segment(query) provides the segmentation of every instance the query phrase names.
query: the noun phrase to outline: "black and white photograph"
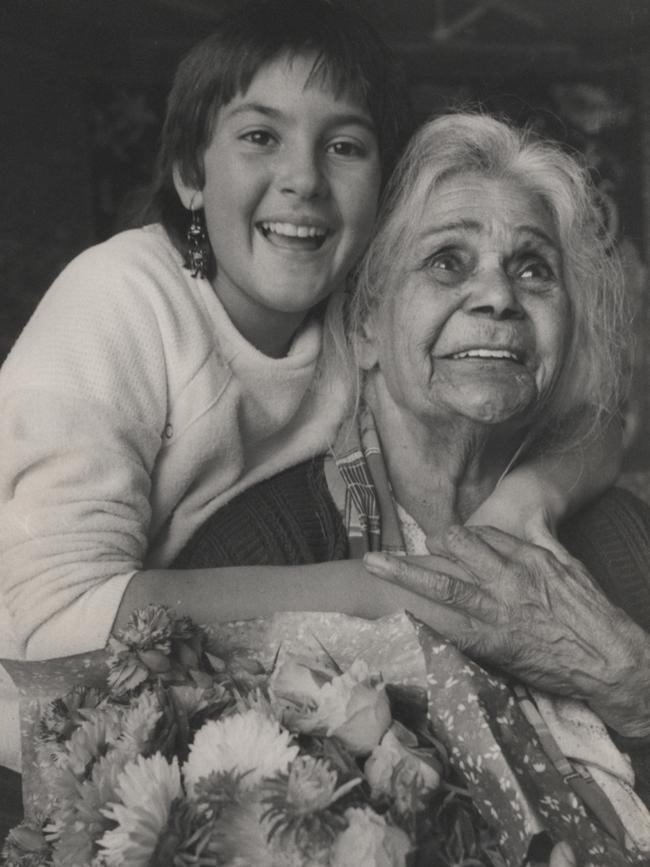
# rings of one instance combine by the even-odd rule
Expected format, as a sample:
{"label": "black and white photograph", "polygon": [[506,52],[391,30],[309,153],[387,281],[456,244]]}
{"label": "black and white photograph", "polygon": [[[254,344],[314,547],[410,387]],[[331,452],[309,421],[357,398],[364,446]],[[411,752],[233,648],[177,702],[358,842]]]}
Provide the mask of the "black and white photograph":
{"label": "black and white photograph", "polygon": [[0,21],[0,867],[623,867],[650,864],[650,8],[649,0],[2,0]]}

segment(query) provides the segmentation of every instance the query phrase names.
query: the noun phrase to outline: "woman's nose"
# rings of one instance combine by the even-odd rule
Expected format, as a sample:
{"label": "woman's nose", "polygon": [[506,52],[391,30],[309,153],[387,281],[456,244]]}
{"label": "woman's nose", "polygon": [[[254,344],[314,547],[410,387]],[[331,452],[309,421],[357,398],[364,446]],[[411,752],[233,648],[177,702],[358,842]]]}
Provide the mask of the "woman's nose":
{"label": "woman's nose", "polygon": [[327,179],[318,155],[310,149],[297,147],[287,150],[283,157],[278,180],[279,187],[282,192],[305,199],[309,199],[324,195],[327,189]]}
{"label": "woman's nose", "polygon": [[483,315],[498,319],[522,318],[524,311],[519,301],[515,288],[508,276],[501,268],[493,268],[477,274],[472,284],[466,305],[467,312],[476,315]]}

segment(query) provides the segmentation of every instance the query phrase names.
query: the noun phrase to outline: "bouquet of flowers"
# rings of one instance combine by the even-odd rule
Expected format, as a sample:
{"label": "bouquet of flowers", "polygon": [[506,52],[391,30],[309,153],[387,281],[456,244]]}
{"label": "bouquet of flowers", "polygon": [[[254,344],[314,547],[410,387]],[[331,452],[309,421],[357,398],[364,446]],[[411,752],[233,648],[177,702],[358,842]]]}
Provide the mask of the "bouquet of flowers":
{"label": "bouquet of flowers", "polygon": [[[110,641],[99,686],[78,686],[52,701],[35,703],[39,711],[24,732],[24,750],[31,747],[36,778],[25,821],[9,833],[1,858],[7,867],[215,867],[419,867],[521,867],[530,855],[530,843],[543,831],[549,844],[563,838],[588,859],[580,863],[615,867],[633,862],[595,827],[571,793],[565,792],[505,687],[425,627],[402,614],[371,623],[333,614],[284,613],[269,621],[249,621],[207,629],[158,605],[135,611],[126,629]],[[81,659],[82,670],[90,672],[90,661]]]}
{"label": "bouquet of flowers", "polygon": [[128,627],[110,642],[106,692],[79,686],[49,704],[38,725],[37,750],[47,796],[45,815],[31,818],[10,832],[3,854],[6,865],[68,865],[72,867],[235,865],[255,867],[316,865],[397,867],[407,863],[503,865],[495,832],[486,824],[450,764],[447,752],[431,731],[421,689],[388,684],[360,658],[343,670],[324,648],[319,660],[280,648],[269,670],[248,651],[239,649],[222,655],[206,631],[186,618],[173,618],[164,607],[152,606],[134,613]]}

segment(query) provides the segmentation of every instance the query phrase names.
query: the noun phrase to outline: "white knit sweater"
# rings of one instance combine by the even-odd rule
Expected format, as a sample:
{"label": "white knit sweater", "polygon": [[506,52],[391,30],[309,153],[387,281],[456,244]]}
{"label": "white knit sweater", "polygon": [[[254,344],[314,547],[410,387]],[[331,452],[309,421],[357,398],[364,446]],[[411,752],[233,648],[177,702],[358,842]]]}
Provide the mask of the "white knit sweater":
{"label": "white knit sweater", "polygon": [[246,486],[324,450],[340,422],[346,395],[340,382],[312,388],[321,345],[321,326],[311,323],[297,336],[288,355],[276,361],[258,352],[236,331],[207,280],[192,279],[161,227],[152,226],[121,234],[83,253],[64,270],[39,306],[0,372],[0,585],[13,634],[0,622],[0,656],[37,659],[101,648],[107,640],[126,585],[137,569],[166,566],[210,513]]}

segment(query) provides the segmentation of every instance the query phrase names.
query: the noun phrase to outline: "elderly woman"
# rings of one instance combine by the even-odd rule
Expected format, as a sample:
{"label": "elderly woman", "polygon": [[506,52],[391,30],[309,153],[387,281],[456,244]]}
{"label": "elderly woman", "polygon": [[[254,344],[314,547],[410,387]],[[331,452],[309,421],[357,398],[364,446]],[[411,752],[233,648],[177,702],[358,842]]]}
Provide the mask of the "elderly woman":
{"label": "elderly woman", "polygon": [[[240,616],[265,609],[320,607],[373,616],[405,606],[475,657],[515,675],[515,688],[533,720],[543,718],[567,751],[598,727],[601,746],[608,732],[634,760],[638,790],[650,804],[650,640],[642,627],[650,629],[650,509],[626,493],[612,490],[562,528],[563,541],[594,573],[561,549],[559,557],[494,529],[461,527],[524,453],[545,451],[550,461],[557,444],[579,446],[615,413],[620,394],[621,291],[615,262],[605,249],[588,181],[576,162],[561,151],[485,116],[453,115],[431,122],[415,137],[392,183],[375,239],[366,258],[350,319],[350,333],[361,384],[357,412],[342,428],[332,455],[299,465],[243,494],[215,515],[178,557],[177,567],[234,566],[244,563],[306,564],[364,556],[367,569],[389,583],[373,585],[354,562],[265,571],[265,584],[255,582],[254,572],[222,569],[225,607],[229,583],[251,580],[251,612],[227,612]],[[650,818],[625,779],[617,791],[601,783],[622,818],[625,833],[650,849]],[[581,703],[549,698],[548,693],[582,699]],[[608,824],[598,802],[589,804]]]}
{"label": "elderly woman", "polygon": [[[449,606],[442,628],[473,654],[501,664],[532,683],[586,699],[614,729],[628,735],[650,735],[649,642],[640,628],[596,591],[584,568],[569,557],[563,565],[547,552],[521,545],[498,531],[464,529],[456,525],[477,509],[525,448],[552,451],[553,443],[586,436],[616,409],[620,366],[619,298],[621,290],[614,264],[601,245],[596,215],[577,165],[559,151],[540,145],[488,118],[455,116],[441,119],[425,128],[416,139],[395,181],[383,222],[367,258],[353,317],[359,367],[366,372],[363,397],[376,425],[408,553],[425,553],[424,537],[431,536],[430,549],[444,559],[417,564],[372,554],[365,561],[370,570]],[[604,590],[648,627],[650,623],[646,545],[647,509],[628,498],[609,494],[600,508],[628,534],[629,552],[619,539],[588,538],[594,524],[578,523],[566,530],[569,545],[590,561],[590,543],[609,559],[595,567]]]}

